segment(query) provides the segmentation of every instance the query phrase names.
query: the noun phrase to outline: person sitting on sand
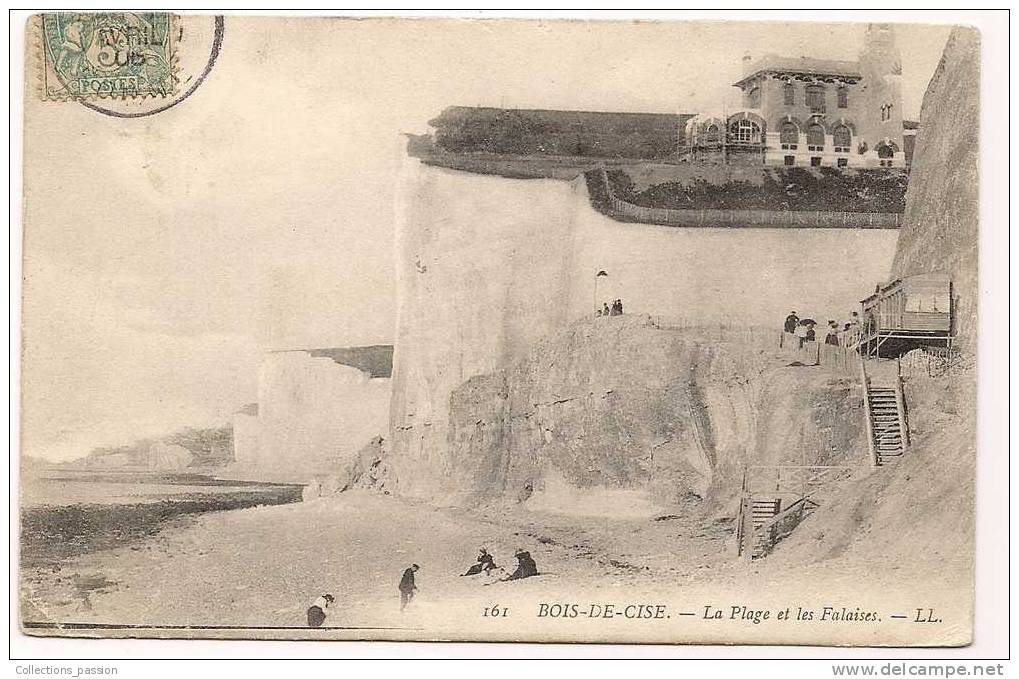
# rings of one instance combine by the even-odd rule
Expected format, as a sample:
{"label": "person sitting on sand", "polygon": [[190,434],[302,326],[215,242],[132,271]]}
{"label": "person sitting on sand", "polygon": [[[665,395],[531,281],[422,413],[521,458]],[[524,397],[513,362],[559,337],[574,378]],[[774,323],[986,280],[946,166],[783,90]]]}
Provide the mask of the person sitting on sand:
{"label": "person sitting on sand", "polygon": [[480,573],[485,572],[486,574],[497,567],[492,556],[487,551],[485,548],[481,548],[477,559],[477,563],[470,566],[468,570],[460,576],[472,576]]}
{"label": "person sitting on sand", "polygon": [[331,594],[323,594],[314,601],[307,611],[307,625],[310,627],[320,627],[324,622],[326,618],[325,609],[329,607],[335,600]]}
{"label": "person sitting on sand", "polygon": [[516,569],[509,577],[505,578],[506,581],[521,579],[538,575],[538,573],[535,561],[527,551],[518,550],[514,553],[519,565]]}

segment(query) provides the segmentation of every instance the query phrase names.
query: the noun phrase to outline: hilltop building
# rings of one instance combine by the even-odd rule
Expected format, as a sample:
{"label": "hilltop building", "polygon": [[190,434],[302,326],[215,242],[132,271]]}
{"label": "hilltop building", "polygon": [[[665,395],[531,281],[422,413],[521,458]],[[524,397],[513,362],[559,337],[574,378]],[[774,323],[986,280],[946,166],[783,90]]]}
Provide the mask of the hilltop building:
{"label": "hilltop building", "polygon": [[741,105],[737,111],[693,114],[573,111],[454,106],[447,109],[429,123],[436,130],[428,140],[417,139],[427,157],[432,151],[453,156],[529,159],[541,157],[558,162],[588,163],[610,161],[692,162],[779,166],[857,168],[901,168],[908,167],[917,123],[903,120],[901,88],[901,60],[891,25],[868,24],[863,48],[856,62],[768,55],[755,59],[745,55],[743,76],[734,84],[742,93]]}
{"label": "hilltop building", "polygon": [[902,116],[901,61],[891,25],[868,25],[864,45],[858,61],[839,61],[766,55],[757,60],[744,56],[744,76],[733,85],[742,91],[742,109],[723,116],[699,116],[687,122],[687,154],[698,159],[747,160],[768,165],[867,168],[902,168],[908,164],[906,137],[915,134],[915,124],[907,133]]}

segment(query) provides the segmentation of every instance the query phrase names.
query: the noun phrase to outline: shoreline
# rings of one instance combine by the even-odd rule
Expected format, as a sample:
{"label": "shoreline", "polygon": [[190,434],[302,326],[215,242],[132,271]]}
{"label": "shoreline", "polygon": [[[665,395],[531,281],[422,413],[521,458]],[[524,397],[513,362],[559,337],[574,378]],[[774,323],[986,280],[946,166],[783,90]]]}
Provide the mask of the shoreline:
{"label": "shoreline", "polygon": [[[570,517],[510,508],[473,511],[432,506],[366,492],[354,491],[307,502],[205,514],[132,545],[89,553],[67,561],[59,572],[22,568],[21,617],[25,634],[148,636],[454,640],[704,642],[722,638],[731,643],[792,642],[799,638],[830,643],[917,643],[917,631],[894,625],[887,617],[888,607],[933,606],[953,611],[953,625],[934,628],[928,641],[960,640],[969,629],[970,603],[930,583],[955,578],[966,564],[919,562],[901,570],[878,570],[862,560],[837,559],[799,566],[763,561],[748,567],[732,556],[730,529],[692,514],[670,521]],[[705,606],[723,607],[738,603],[759,609],[799,605],[861,607],[885,612],[881,624],[776,627],[776,623],[711,623],[700,614]],[[514,549],[528,549],[537,561],[540,576],[509,583],[459,577],[481,546],[488,547],[501,567],[510,568]],[[601,605],[663,605],[669,618],[626,621],[627,617],[569,619],[539,615],[541,604]],[[396,584],[403,569],[413,562],[421,564],[418,595],[405,614],[400,614]],[[323,629],[305,629],[304,611],[311,601],[327,591],[338,599]],[[483,615],[492,605],[511,610],[506,619]]]}

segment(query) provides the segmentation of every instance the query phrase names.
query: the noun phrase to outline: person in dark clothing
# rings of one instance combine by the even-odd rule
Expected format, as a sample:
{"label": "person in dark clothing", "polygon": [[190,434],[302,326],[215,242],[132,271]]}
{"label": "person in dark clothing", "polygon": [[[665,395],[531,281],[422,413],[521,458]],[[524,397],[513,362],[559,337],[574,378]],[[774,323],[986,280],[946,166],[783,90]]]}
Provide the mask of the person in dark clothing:
{"label": "person in dark clothing", "polygon": [[314,601],[312,605],[307,611],[307,625],[310,627],[320,627],[324,622],[326,618],[325,609],[329,607],[335,600],[331,594],[324,594]]}
{"label": "person in dark clothing", "polygon": [[835,346],[839,346],[838,329],[838,324],[834,321],[829,321],[827,333],[825,339],[825,344]]}
{"label": "person in dark clothing", "polygon": [[810,342],[814,342],[816,338],[815,328],[815,324],[808,324],[805,337],[805,341]]}
{"label": "person in dark clothing", "polygon": [[481,548],[476,564],[471,565],[467,571],[460,576],[472,576],[484,572],[489,572],[497,567],[492,556],[488,553],[486,549]]}
{"label": "person in dark clothing", "polygon": [[794,334],[797,326],[799,322],[799,318],[795,311],[791,311],[789,315],[786,317],[783,328],[785,333]]}
{"label": "person in dark clothing", "polygon": [[609,316],[611,313],[611,311],[608,304],[607,303],[603,303],[603,309],[601,315],[604,316]]}
{"label": "person in dark clothing", "polygon": [[509,576],[505,580],[509,581],[538,575],[536,564],[529,552],[518,550],[515,554],[518,564],[516,570]]}
{"label": "person in dark clothing", "polygon": [[401,613],[413,598],[414,594],[417,589],[415,581],[415,573],[421,568],[416,564],[412,564],[411,567],[405,570],[398,587],[400,592],[400,607]]}

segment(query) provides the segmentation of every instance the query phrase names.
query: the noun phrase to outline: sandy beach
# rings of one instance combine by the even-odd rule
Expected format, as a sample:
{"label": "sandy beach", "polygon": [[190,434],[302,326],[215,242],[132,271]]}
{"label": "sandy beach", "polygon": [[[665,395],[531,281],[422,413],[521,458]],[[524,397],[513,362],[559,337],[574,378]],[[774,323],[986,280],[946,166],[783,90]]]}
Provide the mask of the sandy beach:
{"label": "sandy beach", "polygon": [[[734,557],[729,522],[700,525],[679,517],[667,520],[582,518],[514,510],[511,514],[435,507],[366,492],[351,492],[303,503],[209,513],[125,547],[84,554],[60,567],[35,567],[24,572],[22,594],[27,633],[34,623],[73,623],[64,633],[89,634],[79,627],[116,626],[104,635],[161,636],[356,638],[680,642],[721,640],[755,642],[808,640],[833,644],[918,642],[912,620],[889,619],[896,611],[913,617],[917,606],[946,612],[943,624],[930,624],[932,638],[960,642],[968,630],[968,602],[951,600],[955,566],[946,565],[940,576],[927,571],[921,582],[907,564],[879,567],[836,561],[799,568],[768,559],[749,566]],[[515,547],[531,551],[541,575],[514,583],[458,576],[472,563],[480,546],[488,547],[499,565],[510,567]],[[865,623],[777,620],[780,610],[795,617],[797,607],[820,609],[876,611],[882,621]],[[396,585],[403,570],[412,563],[419,563],[418,594],[405,613],[400,611]],[[305,610],[318,595],[329,592],[337,598],[323,629],[306,629]],[[723,619],[708,619],[705,607],[722,611]],[[859,581],[860,600],[844,599]],[[841,597],[829,601],[824,592],[841,592]],[[737,615],[732,606],[747,606]]]}

